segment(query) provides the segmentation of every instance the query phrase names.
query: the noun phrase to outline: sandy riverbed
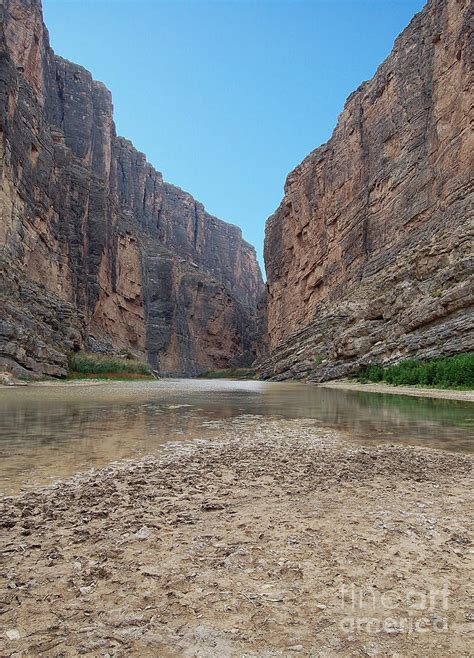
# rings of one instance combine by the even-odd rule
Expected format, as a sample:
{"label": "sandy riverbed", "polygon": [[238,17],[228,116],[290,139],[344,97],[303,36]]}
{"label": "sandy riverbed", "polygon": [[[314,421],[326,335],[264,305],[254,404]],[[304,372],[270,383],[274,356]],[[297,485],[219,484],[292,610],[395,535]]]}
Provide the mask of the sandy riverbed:
{"label": "sandy riverbed", "polygon": [[441,399],[450,399],[474,402],[474,391],[470,390],[463,391],[443,389],[424,388],[411,386],[394,386],[383,383],[371,383],[363,384],[353,380],[339,380],[337,381],[331,381],[318,385],[322,387],[344,390],[349,390],[406,395],[421,397],[427,397]]}
{"label": "sandy riverbed", "polygon": [[468,606],[468,559],[473,554],[467,524],[472,508],[472,457],[425,449],[386,446],[365,448],[343,441],[336,432],[319,428],[313,421],[241,417],[212,423],[219,431],[219,439],[171,446],[168,452],[80,476],[51,488],[4,500],[0,518],[2,543],[0,655],[5,656],[259,656],[469,656],[469,623],[474,617]]}

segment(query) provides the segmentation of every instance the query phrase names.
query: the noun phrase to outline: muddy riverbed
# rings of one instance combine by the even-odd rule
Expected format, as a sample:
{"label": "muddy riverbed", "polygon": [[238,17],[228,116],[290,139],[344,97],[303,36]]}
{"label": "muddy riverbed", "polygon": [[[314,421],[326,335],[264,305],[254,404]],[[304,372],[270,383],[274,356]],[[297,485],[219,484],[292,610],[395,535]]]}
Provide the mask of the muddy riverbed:
{"label": "muddy riverbed", "polygon": [[472,456],[402,445],[367,446],[353,443],[338,431],[322,428],[316,420],[244,415],[210,422],[214,438],[176,443],[160,453],[81,475],[51,487],[3,500],[1,514],[1,617],[0,654],[7,656],[271,656],[467,656],[473,612],[468,602],[469,562],[473,552],[468,524],[472,508]]}
{"label": "muddy riverbed", "polygon": [[5,494],[0,503],[0,656],[150,656],[245,657],[296,656],[467,656],[474,612],[469,606],[467,587],[474,548],[471,542],[473,406],[468,401],[428,399],[289,384],[178,381],[35,387],[0,391],[1,486]]}

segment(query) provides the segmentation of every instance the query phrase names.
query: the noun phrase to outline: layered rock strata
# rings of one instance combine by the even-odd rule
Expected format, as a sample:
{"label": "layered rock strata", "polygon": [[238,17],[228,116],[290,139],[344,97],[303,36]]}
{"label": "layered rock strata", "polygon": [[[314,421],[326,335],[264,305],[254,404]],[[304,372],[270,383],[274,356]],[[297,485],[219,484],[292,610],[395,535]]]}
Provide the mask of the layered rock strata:
{"label": "layered rock strata", "polygon": [[263,377],[327,379],[348,375],[369,362],[392,362],[414,356],[426,358],[474,349],[472,241],[474,146],[472,129],[473,73],[472,4],[467,0],[431,0],[395,41],[393,51],[369,82],[365,82],[349,97],[330,140],[312,153],[287,177],[284,200],[266,226],[265,254],[267,285],[269,355],[258,362]]}
{"label": "layered rock strata", "polygon": [[42,18],[40,0],[4,0],[0,10],[0,226],[2,293],[0,321],[0,370],[6,367],[20,374],[65,374],[67,350],[82,348],[111,351],[129,350],[146,359],[162,374],[195,374],[207,369],[252,362],[259,349],[256,309],[263,285],[254,249],[242,239],[241,230],[208,214],[189,194],[166,182],[131,143],[115,134],[111,93],[86,70],[53,54]]}

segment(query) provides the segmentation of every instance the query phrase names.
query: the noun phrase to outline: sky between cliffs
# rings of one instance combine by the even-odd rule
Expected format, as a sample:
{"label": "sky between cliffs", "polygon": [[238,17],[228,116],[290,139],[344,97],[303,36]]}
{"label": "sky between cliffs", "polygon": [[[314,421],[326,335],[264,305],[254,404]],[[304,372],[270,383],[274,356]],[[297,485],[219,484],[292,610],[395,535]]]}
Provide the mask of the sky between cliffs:
{"label": "sky between cliffs", "polygon": [[329,138],[348,95],[364,80],[369,79],[392,48],[393,41],[424,4],[423,0],[117,0],[43,0],[45,20],[50,32],[52,46],[58,54],[87,68],[112,91],[118,133],[132,140],[165,179],[185,189],[202,202],[210,213],[242,227],[245,238],[256,246],[261,265],[265,221],[281,202],[286,175],[311,151]]}

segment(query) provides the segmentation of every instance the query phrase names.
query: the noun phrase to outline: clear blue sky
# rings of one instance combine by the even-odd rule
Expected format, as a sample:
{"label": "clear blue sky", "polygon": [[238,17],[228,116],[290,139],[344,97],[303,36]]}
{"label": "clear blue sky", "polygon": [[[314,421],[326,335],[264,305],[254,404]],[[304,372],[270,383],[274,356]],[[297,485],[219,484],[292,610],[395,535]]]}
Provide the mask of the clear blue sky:
{"label": "clear blue sky", "polygon": [[86,67],[112,90],[118,134],[130,138],[167,180],[192,193],[212,214],[241,226],[246,239],[255,245],[261,259],[265,220],[279,205],[286,175],[311,151],[329,138],[347,96],[363,81],[370,78],[391,49],[395,37],[424,5],[424,0],[167,0],[43,0],[45,18],[55,52]]}

